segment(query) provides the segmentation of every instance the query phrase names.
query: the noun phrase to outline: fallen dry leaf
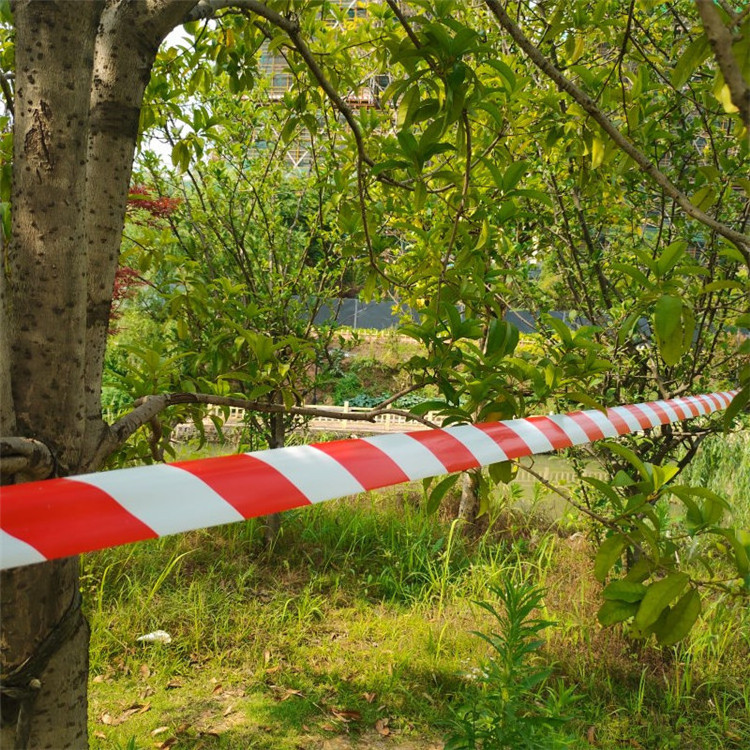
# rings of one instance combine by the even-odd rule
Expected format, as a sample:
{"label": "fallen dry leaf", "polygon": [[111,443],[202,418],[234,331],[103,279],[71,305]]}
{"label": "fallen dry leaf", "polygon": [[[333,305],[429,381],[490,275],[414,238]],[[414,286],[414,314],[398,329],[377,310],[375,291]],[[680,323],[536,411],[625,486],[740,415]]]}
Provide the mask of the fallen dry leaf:
{"label": "fallen dry leaf", "polygon": [[364,692],[363,696],[367,702],[371,704],[375,700],[376,696],[376,693],[372,692]]}
{"label": "fallen dry leaf", "polygon": [[590,726],[587,731],[587,739],[588,743],[592,745],[596,744],[595,733],[596,735],[596,730],[595,726]]}
{"label": "fallen dry leaf", "polygon": [[217,684],[212,690],[212,694],[217,695],[221,694],[223,691],[223,687],[221,684]]}
{"label": "fallen dry leaf", "polygon": [[169,730],[169,726],[160,726],[151,731],[150,734],[153,736],[157,736]]}
{"label": "fallen dry leaf", "polygon": [[150,667],[146,664],[142,664],[139,668],[139,672],[141,676],[145,679],[146,679],[151,676],[151,672]]}
{"label": "fallen dry leaf", "polygon": [[143,704],[136,703],[126,709],[116,718],[111,720],[111,725],[118,725],[123,723],[133,716],[133,715],[145,713],[151,709],[151,703]]}
{"label": "fallen dry leaf", "polygon": [[358,721],[362,719],[360,712],[353,710],[344,710],[332,709],[331,711],[334,716],[338,719],[345,722]]}
{"label": "fallen dry leaf", "polygon": [[105,681],[105,679],[104,675],[97,675],[93,678],[92,682],[95,683],[101,683]]}
{"label": "fallen dry leaf", "polygon": [[326,723],[321,725],[321,729],[325,731],[334,732],[338,732],[338,729],[334,726],[330,724]]}
{"label": "fallen dry leaf", "polygon": [[177,737],[171,737],[164,740],[164,741],[157,745],[158,750],[166,750],[171,747],[177,743]]}
{"label": "fallen dry leaf", "polygon": [[223,717],[226,717],[230,715],[230,714],[234,712],[234,709],[232,705],[228,706],[227,707],[222,714]]}
{"label": "fallen dry leaf", "polygon": [[147,686],[144,690],[139,693],[139,698],[143,700],[155,694],[155,690],[152,686]]}
{"label": "fallen dry leaf", "polygon": [[279,665],[266,669],[266,675],[273,674],[278,672],[283,668]]}
{"label": "fallen dry leaf", "polygon": [[374,727],[377,732],[382,736],[388,736],[392,733],[388,726],[390,720],[386,718],[384,719],[378,719],[375,723]]}
{"label": "fallen dry leaf", "polygon": [[288,699],[293,696],[301,697],[304,698],[302,691],[293,689],[286,689],[284,696],[281,699],[282,702]]}
{"label": "fallen dry leaf", "polygon": [[263,655],[264,657],[264,664],[268,664],[271,659],[271,653],[269,650],[265,650]]}
{"label": "fallen dry leaf", "polygon": [[106,739],[106,734],[100,731],[96,731],[95,733],[94,731],[94,736],[99,739]]}
{"label": "fallen dry leaf", "polygon": [[107,725],[112,725],[113,721],[112,717],[109,713],[105,713],[101,715],[100,719],[100,723]]}
{"label": "fallen dry leaf", "polygon": [[166,685],[166,689],[177,689],[182,687],[182,683],[178,680],[174,679],[169,681]]}

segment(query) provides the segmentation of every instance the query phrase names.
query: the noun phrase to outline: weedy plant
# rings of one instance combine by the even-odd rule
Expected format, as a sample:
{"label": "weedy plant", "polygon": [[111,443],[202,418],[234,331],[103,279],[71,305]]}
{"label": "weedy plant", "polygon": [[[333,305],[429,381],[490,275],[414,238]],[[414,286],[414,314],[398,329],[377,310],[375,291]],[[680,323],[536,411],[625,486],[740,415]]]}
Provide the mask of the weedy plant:
{"label": "weedy plant", "polygon": [[551,667],[534,664],[534,657],[544,642],[538,636],[553,623],[535,616],[535,611],[542,606],[544,590],[528,581],[516,584],[506,579],[501,587],[491,587],[490,591],[501,601],[501,610],[486,601],[475,602],[497,620],[499,630],[491,633],[473,632],[491,646],[494,655],[479,669],[478,678],[485,688],[473,702],[459,710],[453,731],[446,740],[445,750],[490,750],[544,748],[564,748],[569,744],[559,728],[570,718],[566,714],[576,699],[573,689],[565,688],[560,681],[550,686]]}

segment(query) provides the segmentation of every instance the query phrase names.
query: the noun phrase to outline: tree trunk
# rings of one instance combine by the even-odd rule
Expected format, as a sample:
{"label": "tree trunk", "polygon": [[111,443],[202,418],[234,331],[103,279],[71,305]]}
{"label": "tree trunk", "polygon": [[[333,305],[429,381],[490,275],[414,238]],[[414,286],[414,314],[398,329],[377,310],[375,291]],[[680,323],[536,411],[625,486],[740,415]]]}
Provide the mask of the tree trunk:
{"label": "tree trunk", "polygon": [[458,518],[466,522],[463,527],[467,534],[476,522],[479,509],[479,500],[480,474],[479,470],[465,471],[462,477],[462,488],[458,514]]}
{"label": "tree trunk", "polygon": [[[0,646],[3,665],[3,681],[11,683],[20,693],[4,692],[2,703],[2,728],[0,732],[0,746],[4,748],[78,748],[87,746],[87,732],[88,626],[81,613],[78,595],[78,557],[2,572],[0,603],[2,608],[3,624]],[[41,658],[41,663],[32,665],[15,679],[7,680],[8,665],[15,667],[29,656]],[[48,648],[39,649],[45,639],[50,639]],[[62,620],[65,627],[59,631],[55,628]],[[70,617],[63,619],[70,608]]]}
{"label": "tree trunk", "polygon": [[[12,226],[4,280],[0,287],[0,359],[0,434],[37,438],[48,446],[55,457],[58,476],[96,469],[107,455],[96,447],[105,440],[107,428],[101,419],[100,390],[109,306],[117,263],[142,97],[160,41],[187,13],[197,0],[86,0],[18,0],[13,7],[16,36]],[[0,671],[2,678],[1,747],[74,748],[87,747],[88,628],[80,613],[78,557],[3,572],[0,581],[1,600]]]}
{"label": "tree trunk", "polygon": [[[84,429],[84,378],[86,283],[85,227],[85,175],[91,71],[95,35],[101,3],[66,4],[41,2],[18,2],[15,7],[16,43],[16,89],[12,199],[12,234],[9,249],[8,281],[3,302],[7,325],[13,417],[1,426],[22,436],[39,438],[51,448],[62,474],[74,471],[80,463]],[[3,687],[2,726],[0,730],[1,747],[65,748],[86,746],[86,694],[88,631],[80,622],[73,636],[51,656],[49,663],[19,677],[20,699]],[[0,653],[3,680],[36,652],[78,596],[78,558],[2,572],[2,631]],[[39,688],[25,693],[30,684]]]}
{"label": "tree trunk", "polygon": [[[269,448],[274,449],[284,447],[285,444],[286,432],[284,420],[284,414],[280,413],[270,414],[270,424],[271,430],[269,438]],[[269,515],[264,518],[264,539],[267,550],[272,550],[280,533],[281,525],[281,513],[275,513]]]}

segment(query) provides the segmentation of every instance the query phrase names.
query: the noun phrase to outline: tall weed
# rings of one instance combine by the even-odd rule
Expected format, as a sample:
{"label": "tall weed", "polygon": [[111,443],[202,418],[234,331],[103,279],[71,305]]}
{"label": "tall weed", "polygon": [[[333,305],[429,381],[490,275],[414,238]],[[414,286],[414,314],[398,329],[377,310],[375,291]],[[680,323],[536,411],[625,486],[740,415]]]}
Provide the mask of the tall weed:
{"label": "tall weed", "polygon": [[542,606],[543,590],[525,580],[516,585],[506,578],[502,586],[490,588],[503,606],[499,611],[490,602],[476,602],[493,616],[499,627],[498,632],[474,633],[489,644],[493,652],[491,658],[483,665],[478,677],[486,689],[473,702],[459,711],[455,729],[447,739],[445,750],[493,750],[567,747],[568,743],[560,733],[559,726],[569,719],[565,714],[575,699],[572,690],[565,688],[560,681],[553,687],[548,684],[552,669],[548,666],[538,666],[534,660],[544,643],[539,637],[542,631],[554,623],[535,616],[535,611]]}

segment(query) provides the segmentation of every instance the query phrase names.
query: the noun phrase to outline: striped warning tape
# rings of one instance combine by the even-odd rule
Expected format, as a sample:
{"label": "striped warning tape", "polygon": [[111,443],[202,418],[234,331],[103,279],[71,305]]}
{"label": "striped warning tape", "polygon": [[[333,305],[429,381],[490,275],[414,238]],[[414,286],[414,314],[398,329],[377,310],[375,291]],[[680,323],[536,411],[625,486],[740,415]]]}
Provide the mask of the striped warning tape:
{"label": "striped warning tape", "polygon": [[529,455],[548,452],[704,415],[726,408],[737,391],[732,391],[608,408],[606,413],[593,410],[370,437],[183,462],[110,471],[3,487],[0,505],[0,570],[167,535],[237,521],[418,479],[470,469]]}

